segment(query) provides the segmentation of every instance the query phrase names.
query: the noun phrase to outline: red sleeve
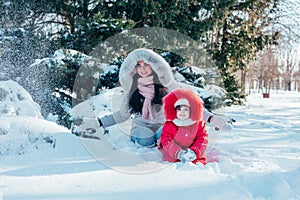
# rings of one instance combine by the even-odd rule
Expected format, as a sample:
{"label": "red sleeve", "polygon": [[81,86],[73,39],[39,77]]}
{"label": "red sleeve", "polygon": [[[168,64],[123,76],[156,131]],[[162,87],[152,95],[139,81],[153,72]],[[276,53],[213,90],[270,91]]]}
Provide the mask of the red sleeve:
{"label": "red sleeve", "polygon": [[161,143],[163,147],[164,153],[170,155],[167,157],[170,157],[174,159],[174,160],[177,159],[177,156],[179,152],[182,148],[175,142],[174,138],[177,133],[177,131],[176,126],[172,123],[174,122],[167,121],[164,125],[162,130],[161,139]]}
{"label": "red sleeve", "polygon": [[193,143],[190,148],[191,149],[196,153],[198,159],[199,158],[205,157],[205,151],[207,147],[208,141],[208,135],[205,127],[205,123],[203,122],[202,124],[200,121],[198,128],[197,134],[195,139]]}

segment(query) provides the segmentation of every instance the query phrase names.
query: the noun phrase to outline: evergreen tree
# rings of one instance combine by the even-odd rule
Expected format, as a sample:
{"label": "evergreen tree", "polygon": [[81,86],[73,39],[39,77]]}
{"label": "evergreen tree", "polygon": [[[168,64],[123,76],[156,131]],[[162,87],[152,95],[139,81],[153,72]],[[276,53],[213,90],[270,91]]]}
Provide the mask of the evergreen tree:
{"label": "evergreen tree", "polygon": [[13,28],[7,29],[0,29],[0,55],[1,75],[0,80],[7,80],[12,79],[20,84],[28,90],[29,88],[25,86],[23,80],[27,79],[28,73],[28,66],[32,64],[36,59],[43,58],[49,56],[52,52],[51,44],[49,40],[38,37],[33,34],[29,31],[25,30],[21,28]]}
{"label": "evergreen tree", "polygon": [[[246,67],[249,62],[254,58],[257,52],[270,44],[275,44],[279,34],[269,30],[272,23],[276,22],[276,18],[274,14],[277,10],[278,1],[276,0],[263,1],[253,0],[247,1],[229,1],[225,4],[223,1],[219,1],[216,5],[216,10],[222,10],[222,12],[214,12],[213,16],[219,19],[217,23],[208,38],[210,42],[209,50],[213,55],[217,65],[219,68],[224,81],[224,86],[230,99],[229,104],[241,103],[241,101],[245,95],[245,78],[248,69]],[[241,75],[240,84],[237,76],[238,71]]]}
{"label": "evergreen tree", "polygon": [[[171,66],[183,67],[190,59],[194,59],[196,65],[214,66],[207,62],[208,58],[200,53],[193,53],[192,48],[187,50],[183,41],[173,40],[173,44],[165,44],[165,41],[172,41],[172,35],[161,34],[160,30],[149,32],[137,28],[150,27],[160,27],[184,34],[186,38],[180,38],[183,40],[191,38],[197,42],[202,42],[206,49],[213,57],[222,76],[224,86],[232,103],[240,103],[240,98],[244,97],[241,85],[238,84],[236,73],[240,70],[243,76],[247,71],[246,63],[250,61],[255,53],[266,45],[276,41],[276,34],[266,31],[271,22],[276,19],[271,15],[276,11],[277,0],[269,0],[265,1],[253,0],[242,1],[234,0],[218,0],[210,1],[184,0],[172,1],[158,0],[134,1],[108,0],[104,1],[100,0],[57,0],[53,1],[37,0],[30,1],[22,0],[11,0],[6,2],[2,1],[0,5],[1,21],[4,27],[9,28],[13,27],[24,28],[32,34],[27,41],[45,41],[43,33],[47,33],[48,38],[55,42],[55,46],[42,42],[34,47],[38,52],[22,56],[27,59],[23,61],[14,61],[4,66],[22,65],[23,72],[35,59],[51,55],[52,48],[61,48],[74,49],[87,54],[93,53],[100,43],[112,38],[117,40],[109,40],[111,44],[118,43],[125,49],[121,51],[112,50],[108,53],[114,57],[109,60],[108,65],[116,58],[123,59],[124,53],[128,52],[126,45],[134,47],[148,47],[155,42],[162,47],[154,50],[162,53],[171,47],[176,47],[177,54],[186,56],[180,61],[176,59],[170,59]],[[52,82],[51,87],[45,88],[44,92],[35,97],[45,94],[58,93],[65,91],[74,92],[73,85],[80,68],[77,64],[71,62],[65,70],[58,70],[59,76],[53,76],[51,70],[43,74],[43,79],[47,75]],[[106,87],[113,87],[117,81],[117,75],[108,73],[100,76],[100,83],[99,88]],[[124,30],[136,30],[134,34],[137,38],[127,36],[118,40],[114,36]],[[24,45],[32,50],[33,43],[23,43],[27,40],[20,40],[20,44],[14,45],[25,54],[28,50],[19,46]],[[59,99],[69,103],[69,96],[65,100],[63,92]],[[196,79],[194,74],[189,81],[194,84]],[[84,99],[83,94],[75,101],[79,102]],[[41,80],[38,75],[31,80]],[[7,51],[0,56],[8,57]],[[21,75],[11,71],[17,78]],[[92,93],[91,89],[87,93],[86,98]],[[120,63],[116,63],[116,73]],[[194,43],[190,46],[200,46]],[[42,72],[45,67],[39,67]],[[110,81],[105,81],[108,76]],[[88,82],[90,88],[92,83]]]}
{"label": "evergreen tree", "polygon": [[[134,28],[145,27],[162,27],[178,31],[190,37],[195,40],[204,42],[207,49],[213,56],[222,76],[224,85],[231,103],[240,103],[245,96],[243,88],[244,78],[247,71],[246,64],[254,57],[255,53],[262,49],[267,45],[276,41],[278,34],[266,31],[269,25],[276,20],[274,13],[277,11],[277,5],[280,0],[270,0],[266,1],[252,0],[243,1],[231,0],[201,1],[191,0],[167,1],[161,0],[159,1],[149,0],[147,1],[107,1],[103,4],[109,12],[106,14],[115,18],[125,17],[135,22]],[[242,75],[242,85],[240,85],[236,75],[239,69]]]}
{"label": "evergreen tree", "polygon": [[[246,65],[260,49],[276,40],[276,34],[264,31],[275,19],[272,14],[276,11],[276,7],[279,0],[270,0],[266,1],[252,0],[243,1],[231,0],[226,1],[220,0],[213,1],[181,0],[175,1],[155,0],[139,1],[135,0],[131,1],[111,0],[104,1],[78,0],[71,1],[57,0],[49,6],[62,19],[56,22],[62,24],[64,28],[60,30],[60,36],[57,40],[58,47],[70,48],[78,50],[85,53],[90,53],[96,45],[110,37],[115,35],[123,30],[127,30],[132,28],[151,27],[161,27],[177,31],[186,35],[197,41],[202,41],[215,60],[218,67],[222,75],[224,86],[227,91],[232,103],[239,103],[239,99],[244,97],[243,91],[244,85],[238,84],[236,73],[240,70],[242,77],[242,83],[244,83],[244,78],[247,71]],[[159,33],[155,40],[161,41]]]}
{"label": "evergreen tree", "polygon": [[93,49],[97,45],[109,37],[114,35],[124,30],[132,28],[132,24],[131,20],[122,18],[113,18],[105,13],[110,11],[106,9],[104,5],[107,1],[97,0],[76,0],[72,1],[58,0],[60,3],[55,4],[55,11],[58,16],[61,18],[55,22],[64,26],[59,31],[59,35],[56,41],[58,48],[64,48],[77,50],[86,54],[90,53]]}

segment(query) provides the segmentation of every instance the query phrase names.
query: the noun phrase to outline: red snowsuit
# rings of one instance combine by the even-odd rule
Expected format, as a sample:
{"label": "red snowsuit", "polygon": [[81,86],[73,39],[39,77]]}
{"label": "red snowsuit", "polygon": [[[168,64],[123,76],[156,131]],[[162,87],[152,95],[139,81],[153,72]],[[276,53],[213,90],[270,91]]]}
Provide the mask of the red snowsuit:
{"label": "red snowsuit", "polygon": [[200,162],[206,164],[205,152],[208,142],[207,137],[207,133],[205,129],[205,122],[198,122],[192,125],[188,126],[177,126],[171,121],[167,121],[163,127],[162,134],[160,139],[161,145],[164,155],[164,160],[171,162],[176,162],[180,161],[177,156],[180,150],[185,150],[189,148],[195,152],[197,157],[192,163]]}
{"label": "red snowsuit", "polygon": [[[208,142],[208,137],[207,132],[205,128],[205,123],[203,120],[203,116],[202,112],[203,108],[203,104],[199,96],[194,93],[193,91],[184,89],[178,89],[168,94],[164,99],[164,110],[166,121],[163,126],[162,132],[158,148],[164,155],[164,160],[171,162],[179,162],[178,154],[181,150],[185,150],[189,148],[195,152],[196,158],[192,163],[200,162],[206,165],[206,159],[205,152]],[[184,125],[176,125],[176,103],[180,102],[182,99],[189,104],[190,110],[190,119],[191,123]]]}

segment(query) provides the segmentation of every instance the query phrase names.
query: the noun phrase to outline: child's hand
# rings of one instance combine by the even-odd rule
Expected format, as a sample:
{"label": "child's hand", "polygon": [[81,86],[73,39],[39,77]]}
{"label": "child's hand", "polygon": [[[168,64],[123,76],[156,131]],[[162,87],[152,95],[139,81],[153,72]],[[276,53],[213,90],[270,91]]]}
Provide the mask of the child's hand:
{"label": "child's hand", "polygon": [[190,149],[186,149],[188,150],[181,150],[179,154],[178,153],[178,158],[181,162],[185,163],[186,162],[190,162],[196,159],[196,155],[194,151]]}

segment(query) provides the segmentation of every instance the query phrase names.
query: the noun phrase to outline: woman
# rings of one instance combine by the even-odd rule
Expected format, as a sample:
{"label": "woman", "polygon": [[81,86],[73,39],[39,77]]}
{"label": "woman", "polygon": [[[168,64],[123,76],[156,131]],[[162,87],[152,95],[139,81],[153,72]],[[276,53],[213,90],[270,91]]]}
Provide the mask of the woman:
{"label": "woman", "polygon": [[[157,138],[159,138],[161,130],[159,128],[164,124],[164,115],[162,107],[162,98],[168,93],[179,88],[190,88],[187,84],[180,83],[175,80],[172,73],[171,68],[164,58],[151,50],[142,48],[133,51],[127,56],[121,66],[119,74],[119,80],[124,92],[120,110],[111,114],[98,119],[100,126],[107,127],[123,122],[131,117],[132,119],[132,125],[130,135],[131,140],[140,145],[150,147],[155,146]],[[213,115],[205,109],[203,111],[203,119],[209,122],[213,125],[216,124],[219,129],[222,129],[226,123],[226,119],[222,117]]]}

